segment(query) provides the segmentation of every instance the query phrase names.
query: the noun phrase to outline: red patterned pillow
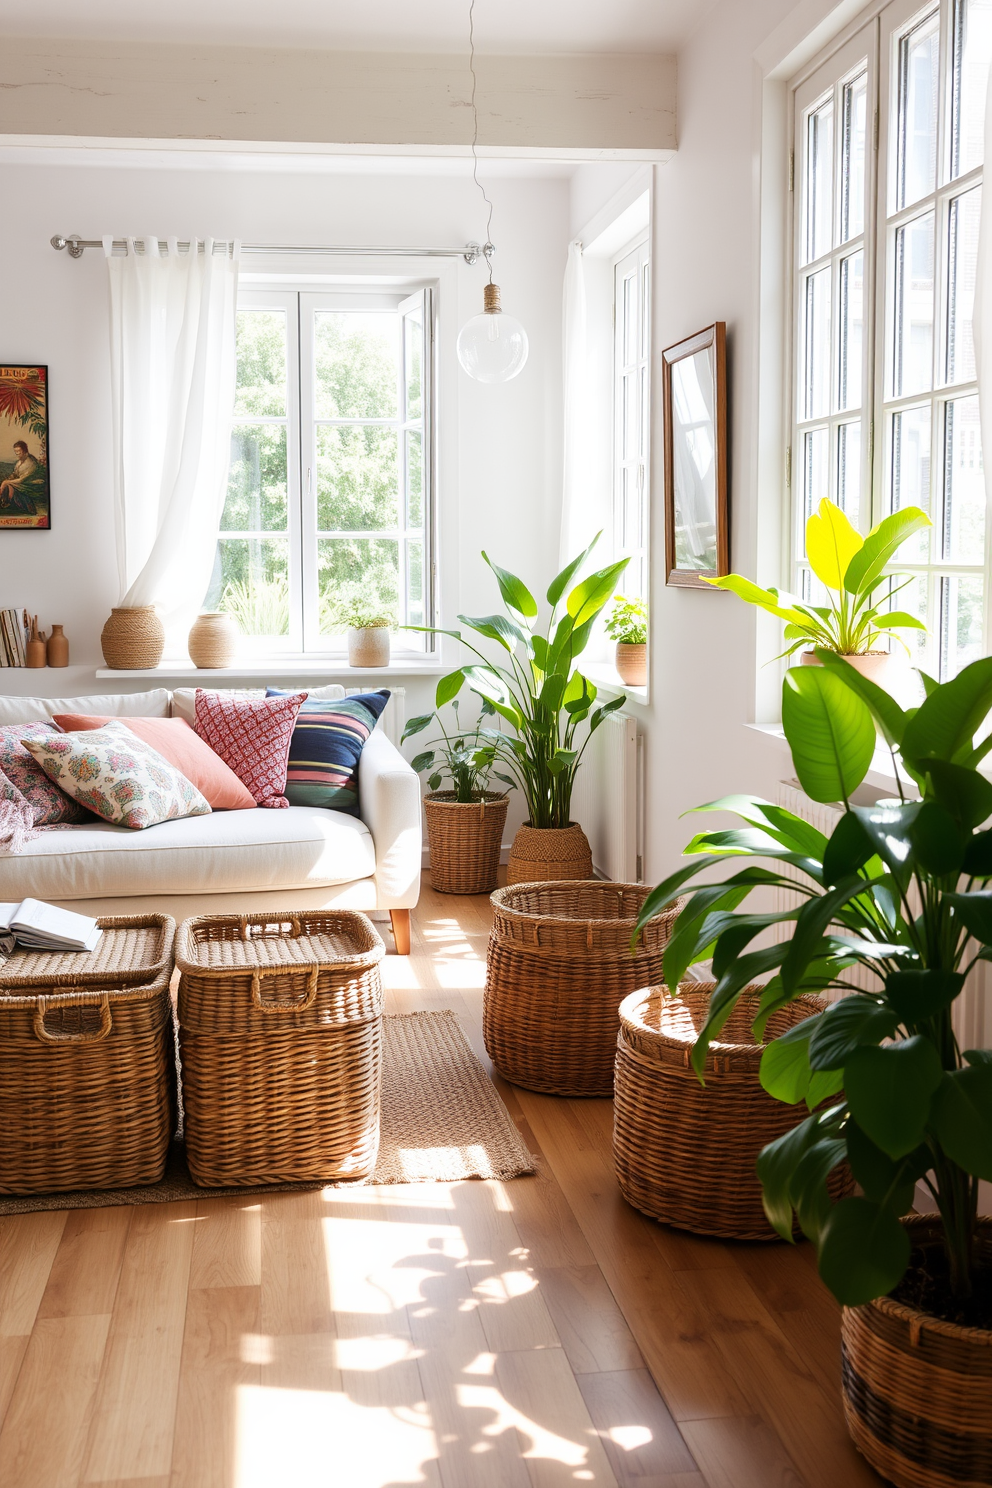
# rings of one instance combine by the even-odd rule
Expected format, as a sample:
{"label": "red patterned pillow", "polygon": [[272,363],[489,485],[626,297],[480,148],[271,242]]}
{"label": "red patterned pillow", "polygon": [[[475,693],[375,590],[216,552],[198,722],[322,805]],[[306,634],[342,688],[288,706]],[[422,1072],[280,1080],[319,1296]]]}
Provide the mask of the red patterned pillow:
{"label": "red patterned pillow", "polygon": [[245,699],[197,689],[195,701],[195,730],[240,779],[260,807],[285,808],[290,804],[284,794],[290,745],[297,715],[307,696],[306,692],[274,699]]}
{"label": "red patterned pillow", "polygon": [[50,722],[41,721],[28,724],[0,726],[0,770],[27,801],[34,812],[34,826],[78,824],[93,820],[91,814],[50,780],[40,765],[23,745],[24,738],[45,738],[60,731]]}

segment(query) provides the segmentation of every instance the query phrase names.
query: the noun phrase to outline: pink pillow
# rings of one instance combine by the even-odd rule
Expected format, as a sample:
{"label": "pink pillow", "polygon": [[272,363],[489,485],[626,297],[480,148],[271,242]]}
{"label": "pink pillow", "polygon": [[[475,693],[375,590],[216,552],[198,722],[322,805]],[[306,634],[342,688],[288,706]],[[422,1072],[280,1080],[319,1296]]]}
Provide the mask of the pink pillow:
{"label": "pink pillow", "polygon": [[195,699],[195,730],[230,767],[248,789],[257,805],[272,808],[287,808],[289,803],[284,794],[290,745],[297,715],[308,694],[304,692],[281,698],[251,699],[235,698],[197,688]]}
{"label": "pink pillow", "polygon": [[91,821],[93,816],[48,778],[40,765],[24,747],[23,738],[44,738],[59,731],[51,723],[39,721],[28,724],[0,726],[0,770],[33,809],[35,826],[76,824]]}
{"label": "pink pillow", "polygon": [[121,717],[69,714],[54,715],[54,722],[65,731],[89,731],[113,722],[121,723],[150,745],[198,789],[213,809],[253,809],[256,804],[254,797],[233,771],[194,731],[185,720],[178,718],[161,718]]}

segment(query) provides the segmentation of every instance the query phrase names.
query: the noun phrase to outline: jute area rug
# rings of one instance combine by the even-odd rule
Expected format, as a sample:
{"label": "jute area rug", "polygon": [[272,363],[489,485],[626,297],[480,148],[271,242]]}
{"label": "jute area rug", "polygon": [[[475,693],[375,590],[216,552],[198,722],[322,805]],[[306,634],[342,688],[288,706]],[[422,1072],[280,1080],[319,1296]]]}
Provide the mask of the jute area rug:
{"label": "jute area rug", "polygon": [[[453,1011],[387,1015],[383,1021],[383,1080],[380,1145],[376,1168],[368,1183],[377,1185],[485,1178],[510,1179],[535,1171],[535,1164],[497,1092],[471,1048]],[[195,1185],[189,1175],[181,1140],[172,1147],[165,1177],[159,1184],[127,1189],[93,1190],[48,1195],[0,1196],[0,1216],[47,1210],[78,1209],[165,1202],[229,1194],[238,1195],[314,1190],[329,1186],[319,1182],[240,1188],[203,1188]]]}

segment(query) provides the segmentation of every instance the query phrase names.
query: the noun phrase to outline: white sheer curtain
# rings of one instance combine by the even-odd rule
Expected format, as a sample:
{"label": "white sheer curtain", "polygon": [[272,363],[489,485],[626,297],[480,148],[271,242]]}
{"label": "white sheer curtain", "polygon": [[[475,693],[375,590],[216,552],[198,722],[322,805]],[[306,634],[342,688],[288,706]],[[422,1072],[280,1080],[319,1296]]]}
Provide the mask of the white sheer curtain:
{"label": "white sheer curtain", "polygon": [[[563,488],[560,552],[562,567],[582,550],[600,529],[609,526],[612,476],[610,458],[612,426],[611,349],[608,330],[612,272],[608,264],[584,257],[582,244],[576,240],[569,245],[563,292],[563,393],[564,417]],[[604,563],[607,559],[597,550],[597,559]]]}
{"label": "white sheer curtain", "polygon": [[182,637],[206,592],[214,557],[226,486],[235,382],[235,323],[240,245],[193,239],[182,252],[176,239],[129,239],[127,257],[112,257],[112,239],[104,238],[111,298],[111,361],[114,426],[116,531],[122,606],[157,605],[169,635]]}
{"label": "white sheer curtain", "polygon": [[[992,73],[986,101],[984,170],[973,314],[973,329],[986,495],[986,545],[992,540]],[[988,612],[991,597],[986,595],[986,608]]]}

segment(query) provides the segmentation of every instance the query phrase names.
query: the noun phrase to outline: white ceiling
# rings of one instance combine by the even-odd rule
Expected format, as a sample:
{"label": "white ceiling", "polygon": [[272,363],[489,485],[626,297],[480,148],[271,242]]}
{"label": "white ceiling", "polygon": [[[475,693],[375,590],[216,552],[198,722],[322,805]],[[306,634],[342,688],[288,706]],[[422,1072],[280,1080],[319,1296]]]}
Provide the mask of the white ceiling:
{"label": "white ceiling", "polygon": [[[164,0],[35,0],[28,6],[20,0],[0,0],[0,35],[120,39],[380,51],[467,52],[468,0],[331,0]],[[656,51],[673,53],[719,0],[475,0],[476,49],[499,54]]]}

